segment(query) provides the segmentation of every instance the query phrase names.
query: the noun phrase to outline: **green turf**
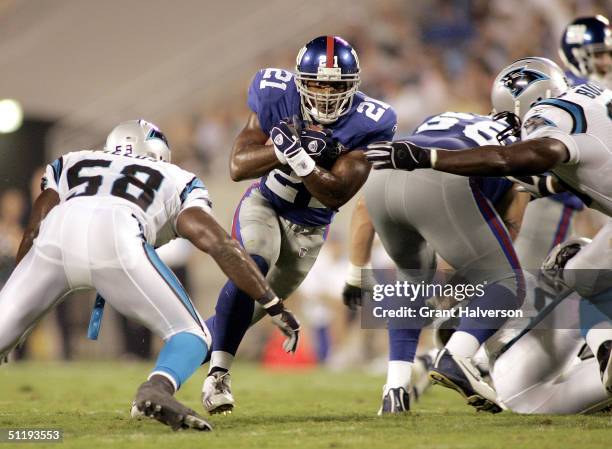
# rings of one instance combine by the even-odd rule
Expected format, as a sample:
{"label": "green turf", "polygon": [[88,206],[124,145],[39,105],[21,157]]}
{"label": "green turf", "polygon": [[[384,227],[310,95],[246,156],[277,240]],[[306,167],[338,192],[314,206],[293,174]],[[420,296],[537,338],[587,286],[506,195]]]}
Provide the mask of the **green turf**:
{"label": "green turf", "polygon": [[[247,365],[238,366],[234,372],[233,381],[238,407],[232,416],[217,416],[210,419],[216,429],[213,433],[175,432],[152,420],[129,420],[128,409],[134,391],[147,373],[148,365],[129,363],[98,363],[31,363],[11,364],[0,367],[0,428],[21,427],[56,427],[64,429],[64,442],[55,445],[1,443],[0,447],[105,448],[268,448],[272,449],[298,447],[315,448],[476,448],[583,449],[609,447],[612,435],[612,416],[608,414],[591,416],[521,416],[505,412],[498,415],[478,414],[464,404],[458,395],[439,387],[431,389],[408,416],[380,418],[376,416],[382,379],[361,373],[335,374],[320,370],[298,373],[272,373]],[[201,410],[199,395],[203,373],[199,372],[179,393],[179,398],[196,410]]]}

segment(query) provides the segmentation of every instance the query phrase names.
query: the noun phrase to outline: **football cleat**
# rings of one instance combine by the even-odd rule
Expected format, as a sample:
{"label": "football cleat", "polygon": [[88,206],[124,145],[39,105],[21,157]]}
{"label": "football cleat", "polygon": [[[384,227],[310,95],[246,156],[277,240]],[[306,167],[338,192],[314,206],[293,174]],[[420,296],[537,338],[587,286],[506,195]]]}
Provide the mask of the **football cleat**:
{"label": "football cleat", "polygon": [[137,391],[136,397],[132,405],[131,416],[134,417],[144,416],[152,418],[169,426],[174,430],[191,429],[202,431],[212,431],[212,426],[194,411],[182,404],[174,398],[171,392],[172,388],[167,388],[162,381],[155,379],[151,379],[142,384]]}
{"label": "football cleat", "polygon": [[429,377],[433,384],[438,384],[442,386],[456,390],[467,400],[468,404],[474,407],[479,411],[486,411],[492,413],[498,413],[503,410],[502,406],[497,402],[495,390],[483,381],[477,369],[468,358],[452,355],[447,349],[443,349],[438,353],[433,367],[429,373]]}
{"label": "football cleat", "polygon": [[226,414],[232,412],[235,402],[231,392],[231,378],[229,372],[217,371],[207,376],[204,382],[202,392],[202,402],[204,407],[210,415],[221,413]]}
{"label": "football cleat", "polygon": [[408,393],[403,387],[393,388],[389,388],[385,385],[383,389],[382,405],[378,411],[378,416],[382,416],[384,414],[398,414],[408,412],[410,409],[410,399]]}
{"label": "football cleat", "polygon": [[600,345],[597,352],[597,358],[599,365],[602,382],[608,394],[612,395],[612,340],[607,340]]}

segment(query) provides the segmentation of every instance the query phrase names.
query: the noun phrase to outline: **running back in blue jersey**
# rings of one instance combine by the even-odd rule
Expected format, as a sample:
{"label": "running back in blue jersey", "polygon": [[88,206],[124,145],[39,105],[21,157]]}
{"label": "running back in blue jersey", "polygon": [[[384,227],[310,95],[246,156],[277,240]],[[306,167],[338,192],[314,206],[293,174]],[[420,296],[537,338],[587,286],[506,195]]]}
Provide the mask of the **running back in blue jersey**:
{"label": "running back in blue jersey", "polygon": [[[384,102],[367,97],[362,92],[357,92],[349,112],[341,117],[335,122],[325,127],[332,131],[332,137],[342,145],[344,152],[364,147],[375,141],[392,140],[396,127],[397,118],[394,109]],[[269,135],[271,128],[280,121],[295,115],[302,117],[300,98],[292,73],[283,69],[269,68],[258,71],[248,90],[248,104],[251,110],[257,114],[262,130]],[[261,179],[260,190],[280,215],[297,224],[305,226],[317,226],[329,224],[336,212],[326,207],[310,194],[299,178],[293,173],[287,174],[279,170],[273,170]]]}
{"label": "running back in blue jersey", "polygon": [[[448,150],[461,150],[477,146],[490,145],[498,145],[497,134],[508,126],[505,123],[493,120],[490,116],[485,116],[467,113],[446,112],[426,119],[407,139],[421,146],[442,148]],[[495,205],[511,188],[513,183],[504,178],[494,177],[474,177],[486,197]],[[506,144],[512,143],[515,139],[508,137]]]}

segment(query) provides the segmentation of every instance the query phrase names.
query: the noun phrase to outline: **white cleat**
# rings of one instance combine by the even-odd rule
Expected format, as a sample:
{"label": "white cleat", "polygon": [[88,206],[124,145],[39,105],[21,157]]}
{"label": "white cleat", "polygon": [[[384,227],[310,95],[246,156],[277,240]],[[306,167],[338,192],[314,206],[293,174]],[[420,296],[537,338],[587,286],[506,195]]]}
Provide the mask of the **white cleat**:
{"label": "white cleat", "polygon": [[218,371],[206,377],[202,390],[202,402],[205,409],[210,414],[216,414],[223,413],[224,415],[231,414],[235,402],[231,392],[231,377],[229,372],[222,372]]}

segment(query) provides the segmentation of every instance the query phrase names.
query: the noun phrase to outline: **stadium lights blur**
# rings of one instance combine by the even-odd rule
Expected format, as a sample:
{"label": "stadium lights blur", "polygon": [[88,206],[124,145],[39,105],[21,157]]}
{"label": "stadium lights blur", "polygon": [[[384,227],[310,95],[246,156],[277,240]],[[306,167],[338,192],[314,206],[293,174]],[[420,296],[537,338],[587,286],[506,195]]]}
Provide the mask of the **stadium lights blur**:
{"label": "stadium lights blur", "polygon": [[23,120],[23,111],[21,105],[16,101],[12,99],[2,99],[0,102],[0,133],[6,134],[7,133],[11,133],[17,130],[21,127]]}

